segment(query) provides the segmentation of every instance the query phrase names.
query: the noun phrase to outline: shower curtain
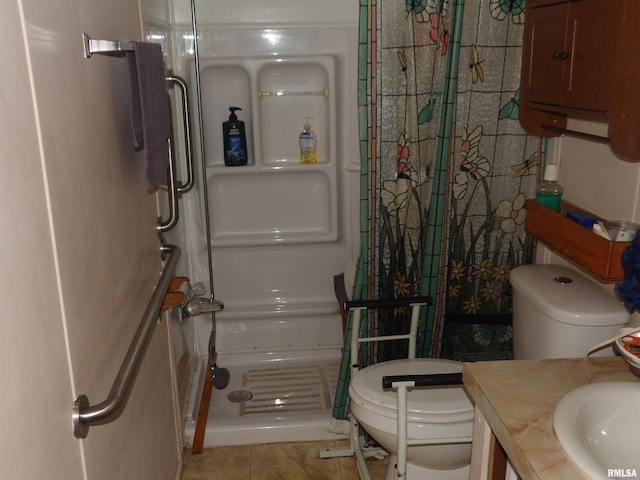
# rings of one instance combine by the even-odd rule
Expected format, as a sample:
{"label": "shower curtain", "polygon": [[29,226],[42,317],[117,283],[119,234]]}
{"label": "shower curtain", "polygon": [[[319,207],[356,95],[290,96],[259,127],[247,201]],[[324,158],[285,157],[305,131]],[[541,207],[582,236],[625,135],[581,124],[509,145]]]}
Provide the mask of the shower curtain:
{"label": "shower curtain", "polygon": [[[534,191],[544,144],[524,132],[518,121],[518,100],[525,0],[360,0],[359,93],[361,155],[361,247],[354,297],[359,299],[408,297],[414,295],[430,295],[435,302],[421,316],[418,351],[421,357],[443,357],[466,361],[511,358],[511,297],[508,276],[512,267],[531,262],[533,240],[524,232],[525,201]],[[363,333],[384,335],[407,330],[409,312],[399,309],[372,313],[362,325]],[[345,348],[333,413],[335,419],[346,419],[348,399],[350,326],[346,330]],[[360,365],[406,356],[406,342],[398,341],[362,349]]]}

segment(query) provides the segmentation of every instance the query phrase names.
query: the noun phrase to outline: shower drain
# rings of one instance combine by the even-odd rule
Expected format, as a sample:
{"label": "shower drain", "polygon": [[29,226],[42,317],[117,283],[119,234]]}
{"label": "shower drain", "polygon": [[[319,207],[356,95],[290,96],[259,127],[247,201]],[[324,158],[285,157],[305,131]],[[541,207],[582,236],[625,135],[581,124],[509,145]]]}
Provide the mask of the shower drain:
{"label": "shower drain", "polygon": [[253,397],[253,393],[248,390],[236,390],[231,392],[227,395],[227,399],[231,402],[236,403],[240,403],[250,401]]}

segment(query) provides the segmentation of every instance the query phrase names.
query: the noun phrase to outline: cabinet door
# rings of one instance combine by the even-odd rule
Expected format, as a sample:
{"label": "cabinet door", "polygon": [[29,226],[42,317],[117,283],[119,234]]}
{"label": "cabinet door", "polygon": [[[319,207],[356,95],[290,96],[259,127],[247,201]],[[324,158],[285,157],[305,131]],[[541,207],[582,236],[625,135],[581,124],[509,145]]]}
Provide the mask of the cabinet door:
{"label": "cabinet door", "polygon": [[640,2],[636,0],[630,0],[626,3],[623,23],[620,36],[618,64],[612,89],[614,93],[609,124],[609,136],[612,148],[621,158],[631,161],[640,162],[640,110],[640,96],[637,92],[640,81]]}
{"label": "cabinet door", "polygon": [[553,5],[527,9],[526,15],[521,86],[521,97],[523,101],[557,105],[561,104],[562,94],[561,89],[563,74],[567,62],[562,60],[565,44],[568,8],[567,4]]}
{"label": "cabinet door", "polygon": [[583,0],[569,4],[569,20],[566,50],[571,56],[561,63],[569,64],[564,74],[562,105],[582,109],[609,112],[612,104],[612,86],[618,55],[625,54],[617,49],[622,21],[625,0]]}

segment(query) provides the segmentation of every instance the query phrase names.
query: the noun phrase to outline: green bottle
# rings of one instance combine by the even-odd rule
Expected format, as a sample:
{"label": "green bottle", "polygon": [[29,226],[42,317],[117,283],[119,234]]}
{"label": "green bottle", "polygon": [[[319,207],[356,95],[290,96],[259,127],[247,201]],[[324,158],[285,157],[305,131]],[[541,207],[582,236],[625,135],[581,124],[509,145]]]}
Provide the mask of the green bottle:
{"label": "green bottle", "polygon": [[558,166],[554,164],[548,164],[545,168],[543,180],[540,183],[536,189],[535,198],[537,202],[557,212],[561,212],[561,200],[564,189],[557,181],[558,175]]}

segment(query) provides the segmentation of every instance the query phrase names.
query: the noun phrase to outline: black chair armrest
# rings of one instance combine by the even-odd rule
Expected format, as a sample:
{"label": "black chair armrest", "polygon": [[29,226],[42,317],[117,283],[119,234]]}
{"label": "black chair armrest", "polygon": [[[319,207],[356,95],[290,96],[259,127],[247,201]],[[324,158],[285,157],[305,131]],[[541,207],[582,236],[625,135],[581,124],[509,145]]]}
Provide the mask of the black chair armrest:
{"label": "black chair armrest", "polygon": [[462,384],[462,373],[446,373],[444,374],[427,374],[405,375],[384,376],[382,380],[383,389],[388,389],[392,388],[392,383],[400,381],[415,381],[415,387],[422,387],[445,386]]}
{"label": "black chair armrest", "polygon": [[349,310],[352,308],[365,308],[369,309],[392,308],[408,307],[414,304],[421,304],[432,305],[434,300],[429,296],[417,296],[413,297],[409,297],[394,299],[359,300],[345,301],[343,305],[344,310]]}

